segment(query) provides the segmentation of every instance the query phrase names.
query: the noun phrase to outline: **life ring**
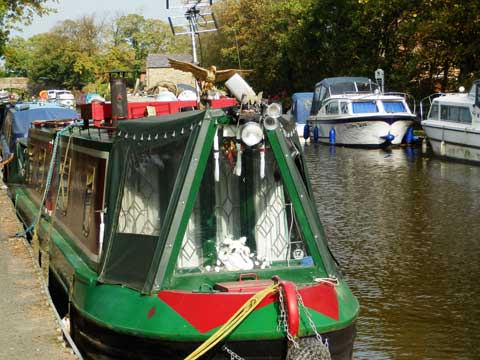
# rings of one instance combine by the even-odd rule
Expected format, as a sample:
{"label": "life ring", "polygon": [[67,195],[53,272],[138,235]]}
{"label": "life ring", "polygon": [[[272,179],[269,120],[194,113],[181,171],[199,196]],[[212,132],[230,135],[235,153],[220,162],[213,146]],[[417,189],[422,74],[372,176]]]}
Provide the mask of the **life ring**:
{"label": "life ring", "polygon": [[43,90],[39,92],[39,95],[40,99],[45,100],[49,99],[48,98],[48,92],[47,90]]}

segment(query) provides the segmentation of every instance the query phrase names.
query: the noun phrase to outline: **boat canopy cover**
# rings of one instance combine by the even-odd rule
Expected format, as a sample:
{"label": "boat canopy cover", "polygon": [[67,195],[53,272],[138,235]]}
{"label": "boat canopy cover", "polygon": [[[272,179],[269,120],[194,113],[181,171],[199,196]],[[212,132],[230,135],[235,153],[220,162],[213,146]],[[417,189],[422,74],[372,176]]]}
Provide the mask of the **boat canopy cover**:
{"label": "boat canopy cover", "polygon": [[305,92],[301,93],[294,93],[292,96],[292,114],[294,119],[296,123],[301,124],[305,124],[308,117],[311,109],[313,96],[313,92]]}
{"label": "boat canopy cover", "polygon": [[28,137],[28,131],[34,121],[48,121],[66,119],[77,119],[77,114],[74,110],[65,108],[60,106],[46,103],[41,105],[36,103],[26,104],[19,104],[11,108],[7,111],[1,131],[3,157],[7,157],[13,149],[15,143],[17,139]]}
{"label": "boat canopy cover", "polygon": [[167,231],[170,222],[168,208],[175,202],[184,180],[178,175],[183,167],[190,164],[191,147],[198,135],[202,121],[207,113],[203,111],[191,111],[172,115],[118,122],[116,136],[113,142],[109,164],[107,190],[107,203],[109,207],[107,214],[106,237],[99,281],[107,283],[119,284],[139,290],[143,289],[151,269],[155,254],[162,251],[164,244],[162,237]]}
{"label": "boat canopy cover", "polygon": [[367,83],[371,81],[369,78],[365,77],[334,77],[330,78],[326,78],[321,81],[314,86],[316,87],[322,85],[328,87],[339,84],[344,83],[351,83],[355,82],[362,83]]}

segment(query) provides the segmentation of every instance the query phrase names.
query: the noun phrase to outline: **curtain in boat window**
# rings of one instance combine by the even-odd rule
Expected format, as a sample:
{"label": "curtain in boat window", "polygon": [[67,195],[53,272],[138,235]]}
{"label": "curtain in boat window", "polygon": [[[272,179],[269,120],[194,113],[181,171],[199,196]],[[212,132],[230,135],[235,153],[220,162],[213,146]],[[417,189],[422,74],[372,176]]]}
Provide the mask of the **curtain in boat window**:
{"label": "curtain in boat window", "polygon": [[402,102],[384,101],[383,100],[383,105],[386,113],[402,113],[406,112],[406,110],[404,105]]}
{"label": "curtain in boat window", "polygon": [[265,178],[260,178],[261,159],[258,151],[246,151],[243,155],[243,163],[242,176],[237,176],[233,173],[230,161],[224,156],[220,156],[219,163],[220,171],[219,182],[215,181],[213,175],[214,171],[213,158],[210,158],[195,205],[188,224],[177,263],[177,271],[211,271],[218,263],[218,252],[227,239],[238,241],[242,236],[246,238],[245,245],[249,247],[252,256],[263,263],[268,264],[278,261],[288,261],[292,240],[298,238],[297,229],[291,230],[293,218],[291,212],[292,210],[285,197],[283,184],[276,168],[276,164],[273,154],[268,150],[265,155]]}
{"label": "curtain in boat window", "polygon": [[352,110],[354,114],[365,113],[374,113],[378,112],[378,109],[375,101],[372,101],[368,102],[353,102],[352,105]]}

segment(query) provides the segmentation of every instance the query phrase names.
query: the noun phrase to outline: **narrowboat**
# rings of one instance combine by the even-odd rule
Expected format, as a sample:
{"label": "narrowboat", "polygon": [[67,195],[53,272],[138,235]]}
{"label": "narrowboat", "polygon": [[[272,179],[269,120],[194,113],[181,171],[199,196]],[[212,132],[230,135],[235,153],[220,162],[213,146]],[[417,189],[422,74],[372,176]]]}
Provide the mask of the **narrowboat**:
{"label": "narrowboat", "polygon": [[[33,234],[32,245],[43,269],[50,273],[50,284],[58,284],[68,302],[66,313],[74,341],[87,359],[309,359],[314,358],[351,359],[359,304],[349,288],[330,251],[316,209],[302,151],[294,125],[278,116],[278,105],[256,104],[180,112],[177,103],[172,114],[131,119],[127,108],[121,103],[110,104],[111,119],[107,121],[37,121],[29,130],[22,173],[9,182],[18,213]],[[98,111],[91,107],[82,112],[91,116]]]}
{"label": "narrowboat", "polygon": [[[441,94],[435,94],[423,100],[430,100],[430,107],[426,118],[421,123],[427,138],[432,148],[434,154],[441,157],[472,162],[480,163],[480,80],[475,80],[468,94],[464,92]],[[423,101],[421,102],[423,115]]]}
{"label": "narrowboat", "polygon": [[387,92],[383,92],[383,86],[365,77],[335,77],[324,79],[315,86],[310,115],[307,121],[306,136],[312,140],[333,145],[376,147],[401,144],[406,132],[413,124],[416,117],[409,107],[406,101],[407,94]]}

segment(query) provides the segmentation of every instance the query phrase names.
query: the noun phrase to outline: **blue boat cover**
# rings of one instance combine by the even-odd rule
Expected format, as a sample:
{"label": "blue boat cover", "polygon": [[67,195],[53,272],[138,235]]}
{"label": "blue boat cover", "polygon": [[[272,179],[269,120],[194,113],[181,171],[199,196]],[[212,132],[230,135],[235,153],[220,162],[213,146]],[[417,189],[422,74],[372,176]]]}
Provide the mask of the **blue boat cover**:
{"label": "blue boat cover", "polygon": [[313,92],[304,92],[300,93],[294,93],[292,96],[292,113],[294,121],[299,124],[305,124],[308,116],[309,116],[312,103],[313,96]]}
{"label": "blue boat cover", "polygon": [[[33,121],[47,121],[65,119],[77,119],[77,113],[73,110],[62,107],[55,104],[43,103],[24,103],[22,104],[18,104],[10,109],[9,110],[11,116],[6,115],[4,121],[3,128],[0,133],[2,146],[3,158],[6,158],[13,150],[16,140],[20,138],[24,138],[28,136],[28,131]],[[7,129],[10,130],[10,134],[6,134],[2,133]],[[11,126],[6,126],[8,121],[11,121]]]}

